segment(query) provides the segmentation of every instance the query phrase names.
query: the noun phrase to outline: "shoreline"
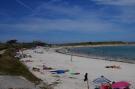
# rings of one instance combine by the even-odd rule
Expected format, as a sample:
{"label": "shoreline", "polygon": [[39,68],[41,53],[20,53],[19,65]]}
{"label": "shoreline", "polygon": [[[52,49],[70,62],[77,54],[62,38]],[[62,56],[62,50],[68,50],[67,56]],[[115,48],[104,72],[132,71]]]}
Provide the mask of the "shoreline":
{"label": "shoreline", "polygon": [[[133,60],[128,59],[127,60],[125,59],[125,60],[122,60],[122,59],[115,59],[115,58],[111,58],[111,57],[110,58],[108,57],[106,58],[106,57],[100,57],[100,56],[85,55],[87,54],[75,53],[75,52],[73,53],[71,51],[66,51],[69,50],[70,48],[65,48],[65,47],[59,49],[55,49],[55,52],[57,52],[57,53],[65,54],[65,55],[72,55],[72,56],[77,56],[78,57],[90,58],[90,59],[99,59],[99,60],[105,60],[106,61],[122,62],[123,63],[135,64],[135,61]],[[129,45],[98,45],[98,46],[90,46],[90,47],[104,47],[104,46],[129,46]],[[72,48],[79,48],[79,47],[72,47]],[[87,47],[87,46],[83,46],[83,47]],[[134,44],[133,46],[135,46]],[[131,45],[130,45],[131,46]]]}

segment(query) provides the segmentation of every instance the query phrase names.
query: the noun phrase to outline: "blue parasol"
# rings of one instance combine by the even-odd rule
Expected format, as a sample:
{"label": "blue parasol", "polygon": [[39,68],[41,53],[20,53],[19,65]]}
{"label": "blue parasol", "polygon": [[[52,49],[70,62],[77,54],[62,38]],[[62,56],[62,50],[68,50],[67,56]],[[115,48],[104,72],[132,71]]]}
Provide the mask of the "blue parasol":
{"label": "blue parasol", "polygon": [[103,76],[99,77],[101,78],[97,78],[93,80],[94,83],[99,84],[107,83],[111,82],[111,81]]}

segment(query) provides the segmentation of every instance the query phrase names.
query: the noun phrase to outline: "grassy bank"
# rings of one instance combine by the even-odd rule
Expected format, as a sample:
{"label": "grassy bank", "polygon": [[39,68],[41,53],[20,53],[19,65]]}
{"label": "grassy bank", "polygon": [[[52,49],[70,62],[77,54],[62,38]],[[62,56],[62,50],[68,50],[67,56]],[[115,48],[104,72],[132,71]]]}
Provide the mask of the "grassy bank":
{"label": "grassy bank", "polygon": [[22,76],[33,82],[36,82],[40,80],[41,79],[39,79],[32,74],[25,65],[20,62],[19,60],[14,57],[15,53],[15,47],[8,47],[5,52],[5,53],[0,55],[0,74],[3,75],[17,75]]}

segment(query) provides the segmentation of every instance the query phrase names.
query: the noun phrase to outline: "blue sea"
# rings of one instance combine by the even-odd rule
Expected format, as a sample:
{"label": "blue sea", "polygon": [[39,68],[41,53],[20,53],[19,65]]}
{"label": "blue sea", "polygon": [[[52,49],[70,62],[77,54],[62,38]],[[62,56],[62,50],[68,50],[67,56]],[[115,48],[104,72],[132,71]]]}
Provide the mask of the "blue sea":
{"label": "blue sea", "polygon": [[135,46],[103,46],[99,47],[85,47],[73,48],[70,50],[73,54],[77,54],[83,56],[95,58],[108,60],[113,61],[117,61],[126,62],[135,63]]}

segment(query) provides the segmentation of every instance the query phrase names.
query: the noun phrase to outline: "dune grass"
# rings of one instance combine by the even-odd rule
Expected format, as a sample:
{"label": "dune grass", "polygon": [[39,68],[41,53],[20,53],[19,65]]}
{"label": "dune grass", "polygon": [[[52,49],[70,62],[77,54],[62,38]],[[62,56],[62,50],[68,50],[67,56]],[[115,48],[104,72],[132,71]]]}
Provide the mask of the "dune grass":
{"label": "dune grass", "polygon": [[15,54],[15,48],[10,47],[8,48],[7,48],[4,54],[1,54],[0,59],[0,75],[15,75],[22,76],[26,78],[32,82],[36,82],[41,80],[39,79],[32,74],[25,65],[20,62],[18,58],[17,60],[14,56]]}

